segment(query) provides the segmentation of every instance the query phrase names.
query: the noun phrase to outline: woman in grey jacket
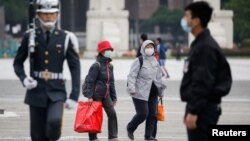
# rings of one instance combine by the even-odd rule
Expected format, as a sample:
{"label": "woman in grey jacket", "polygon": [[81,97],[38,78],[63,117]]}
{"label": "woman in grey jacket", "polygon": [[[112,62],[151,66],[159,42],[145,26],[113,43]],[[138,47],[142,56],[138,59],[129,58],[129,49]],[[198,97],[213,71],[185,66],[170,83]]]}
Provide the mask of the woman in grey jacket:
{"label": "woman in grey jacket", "polygon": [[128,137],[132,140],[134,139],[133,133],[140,124],[146,120],[145,136],[145,140],[151,140],[155,141],[155,135],[154,131],[156,127],[157,119],[157,112],[158,96],[161,97],[163,96],[163,91],[165,87],[162,83],[162,74],[160,66],[154,56],[155,48],[155,44],[150,40],[145,40],[141,46],[142,62],[140,62],[140,58],[137,58],[133,63],[131,67],[130,72],[128,76],[128,84],[127,91],[132,97],[133,102],[135,107],[136,113],[132,119],[127,126]]}

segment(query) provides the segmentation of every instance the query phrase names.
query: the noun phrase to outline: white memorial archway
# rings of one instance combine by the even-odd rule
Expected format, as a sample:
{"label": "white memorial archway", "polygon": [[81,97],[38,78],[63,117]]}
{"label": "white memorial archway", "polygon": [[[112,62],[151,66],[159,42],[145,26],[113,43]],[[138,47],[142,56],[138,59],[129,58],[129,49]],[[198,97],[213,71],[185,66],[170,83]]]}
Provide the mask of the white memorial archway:
{"label": "white memorial archway", "polygon": [[97,44],[102,40],[106,40],[110,41],[115,50],[115,56],[121,56],[122,53],[128,50],[129,44],[129,27],[128,16],[129,14],[127,10],[124,10],[125,5],[125,1],[123,0],[90,0],[89,3],[90,1],[89,9],[87,13],[87,43],[86,52],[84,53],[84,57],[91,58],[95,57],[97,48]]}

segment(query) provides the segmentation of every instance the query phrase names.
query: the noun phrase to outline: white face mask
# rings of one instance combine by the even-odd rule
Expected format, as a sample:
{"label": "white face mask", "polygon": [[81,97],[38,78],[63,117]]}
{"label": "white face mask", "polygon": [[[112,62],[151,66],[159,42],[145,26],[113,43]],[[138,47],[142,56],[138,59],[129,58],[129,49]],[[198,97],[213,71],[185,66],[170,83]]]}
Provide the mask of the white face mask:
{"label": "white face mask", "polygon": [[146,48],[145,50],[145,54],[148,56],[152,56],[154,52],[154,48]]}
{"label": "white face mask", "polygon": [[104,52],[103,55],[104,57],[108,58],[112,58],[112,56],[113,52],[110,50],[108,50]]}
{"label": "white face mask", "polygon": [[41,22],[42,26],[44,26],[46,28],[50,29],[54,28],[57,20],[55,20],[51,22],[44,22],[40,17],[39,20]]}

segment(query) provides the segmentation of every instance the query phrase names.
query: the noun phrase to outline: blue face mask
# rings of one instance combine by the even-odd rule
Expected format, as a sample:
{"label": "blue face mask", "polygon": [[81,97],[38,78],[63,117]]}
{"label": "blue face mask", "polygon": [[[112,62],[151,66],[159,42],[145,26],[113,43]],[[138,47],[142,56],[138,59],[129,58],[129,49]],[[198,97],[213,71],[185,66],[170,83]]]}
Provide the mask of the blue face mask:
{"label": "blue face mask", "polygon": [[192,28],[188,25],[187,21],[183,18],[181,19],[181,23],[180,23],[183,30],[188,33],[192,31]]}
{"label": "blue face mask", "polygon": [[110,50],[106,50],[103,55],[104,57],[108,58],[112,58],[112,51]]}

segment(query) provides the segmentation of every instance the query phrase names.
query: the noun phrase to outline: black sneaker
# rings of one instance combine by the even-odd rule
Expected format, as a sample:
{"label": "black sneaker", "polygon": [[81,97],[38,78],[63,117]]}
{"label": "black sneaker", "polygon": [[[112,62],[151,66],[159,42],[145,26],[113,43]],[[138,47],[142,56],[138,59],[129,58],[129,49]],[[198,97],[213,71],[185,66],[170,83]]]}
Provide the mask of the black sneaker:
{"label": "black sneaker", "polygon": [[145,141],[159,141],[155,138],[151,137],[149,138],[145,138]]}
{"label": "black sneaker", "polygon": [[127,133],[128,137],[130,140],[134,140],[134,137],[133,132],[129,131],[128,126],[127,127]]}

